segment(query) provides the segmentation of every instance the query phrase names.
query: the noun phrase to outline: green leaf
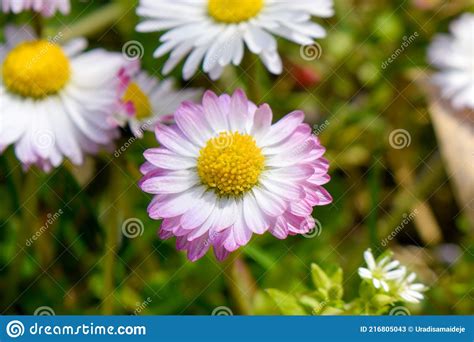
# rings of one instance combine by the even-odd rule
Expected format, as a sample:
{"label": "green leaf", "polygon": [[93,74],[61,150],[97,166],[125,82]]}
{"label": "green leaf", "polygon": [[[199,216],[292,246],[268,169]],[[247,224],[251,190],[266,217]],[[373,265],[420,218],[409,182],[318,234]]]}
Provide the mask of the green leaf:
{"label": "green leaf", "polygon": [[318,289],[318,290],[311,292],[310,295],[311,296],[317,300],[321,302],[322,301],[328,301],[329,299],[328,295],[327,290],[323,289]]}
{"label": "green leaf", "polygon": [[328,276],[317,264],[313,263],[311,266],[312,280],[316,288],[321,289],[329,290],[330,287],[332,282]]}
{"label": "green leaf", "polygon": [[323,303],[319,301],[315,298],[311,296],[307,295],[304,295],[299,298],[299,302],[304,306],[309,308],[312,312],[317,308],[321,307],[321,303]]}
{"label": "green leaf", "polygon": [[284,315],[307,315],[307,314],[303,307],[299,304],[297,299],[292,295],[276,289],[267,289],[266,291],[273,300]]}
{"label": "green leaf", "polygon": [[340,315],[344,314],[344,310],[342,310],[342,309],[330,306],[325,306],[321,311],[320,315]]}
{"label": "green leaf", "polygon": [[343,271],[341,267],[337,267],[336,271],[331,275],[331,279],[333,283],[333,284],[337,284],[342,286],[343,280]]}
{"label": "green leaf", "polygon": [[362,281],[359,288],[359,293],[361,298],[367,301],[369,300],[375,295],[376,291],[374,287],[366,281]]}
{"label": "green leaf", "polygon": [[393,297],[385,294],[376,294],[372,299],[372,301],[373,305],[380,308],[395,302],[396,300],[397,299]]}
{"label": "green leaf", "polygon": [[328,292],[328,296],[331,301],[336,301],[341,299],[343,295],[343,288],[341,285],[337,284],[332,286],[331,287]]}
{"label": "green leaf", "polygon": [[243,250],[244,253],[251,258],[267,271],[269,269],[275,265],[275,260],[263,250],[254,244],[255,245],[249,244]]}

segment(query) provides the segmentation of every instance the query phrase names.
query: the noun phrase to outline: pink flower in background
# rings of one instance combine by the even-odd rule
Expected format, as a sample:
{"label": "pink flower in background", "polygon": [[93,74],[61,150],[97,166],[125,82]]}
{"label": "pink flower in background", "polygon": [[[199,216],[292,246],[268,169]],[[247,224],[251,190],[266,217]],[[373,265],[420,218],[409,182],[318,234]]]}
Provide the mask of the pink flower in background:
{"label": "pink flower in background", "polygon": [[203,93],[198,89],[184,88],[179,90],[175,88],[173,79],[169,78],[168,79],[160,80],[150,75],[146,72],[140,70],[140,63],[137,61],[133,61],[120,71],[121,85],[121,96],[119,106],[115,120],[120,126],[124,126],[128,124],[132,133],[137,137],[142,138],[144,131],[154,131],[155,127],[158,122],[169,123],[173,120],[173,114],[183,101],[191,100],[195,100]]}
{"label": "pink flower in background", "polygon": [[28,10],[32,10],[41,14],[46,17],[50,17],[54,15],[58,11],[65,15],[70,12],[70,0],[0,0],[2,12],[6,13],[11,12],[15,14]]}
{"label": "pink flower in background", "polygon": [[312,215],[313,207],[327,204],[332,201],[330,194],[321,186],[329,181],[328,161],[322,157],[325,151],[309,126],[303,122],[304,113],[300,111],[292,112],[272,126],[272,111],[266,103],[258,107],[248,100],[244,93],[238,90],[231,96],[225,94],[219,97],[210,91],[206,92],[200,105],[185,101],[175,113],[176,124],[169,126],[157,124],[156,135],[161,147],[148,149],[144,154],[147,161],[140,167],[144,176],[140,182],[142,190],[155,196],[147,209],[152,219],[163,219],[159,236],[164,239],[176,236],[178,249],[187,251],[188,258],[193,261],[202,257],[212,245],[217,259],[222,260],[231,252],[248,243],[254,233],[259,234],[269,232],[281,240],[291,235],[308,233],[316,226]]}

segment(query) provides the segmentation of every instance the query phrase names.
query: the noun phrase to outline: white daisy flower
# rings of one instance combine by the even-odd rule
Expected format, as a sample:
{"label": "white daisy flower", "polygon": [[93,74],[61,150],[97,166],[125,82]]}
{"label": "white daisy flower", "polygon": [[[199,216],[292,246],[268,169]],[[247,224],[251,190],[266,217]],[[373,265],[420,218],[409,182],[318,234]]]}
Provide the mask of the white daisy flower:
{"label": "white daisy flower", "polygon": [[453,106],[457,109],[467,108],[474,109],[474,14],[470,13],[466,13],[457,20],[451,23],[450,30],[452,35],[437,35],[429,48],[429,59],[432,64],[440,69],[440,72],[434,75],[433,80],[439,86],[442,96],[451,100]]}
{"label": "white daisy flower", "polygon": [[2,72],[0,80],[0,152],[11,144],[15,145],[15,153],[26,169],[34,164],[46,171],[61,164],[64,158],[68,158],[75,164],[82,164],[84,152],[95,153],[102,147],[109,146],[118,133],[117,128],[110,125],[109,118],[116,106],[120,81],[117,73],[124,64],[124,58],[119,54],[111,53],[98,49],[80,54],[86,46],[85,39],[76,39],[63,46],[50,41],[37,39],[29,28],[18,28],[8,27],[6,31],[6,44],[0,46],[0,62]]}
{"label": "white daisy flower", "polygon": [[244,54],[245,46],[253,53],[258,55],[271,73],[279,75],[282,71],[282,63],[277,50],[277,42],[274,36],[282,37],[301,45],[314,45],[314,39],[325,37],[326,32],[321,26],[311,21],[311,16],[324,17],[331,17],[334,13],[332,0],[170,0],[141,0],[137,11],[138,15],[145,17],[144,21],[137,26],[137,31],[143,32],[168,31],[160,37],[161,44],[153,54],[157,58],[170,52],[170,57],[165,64],[163,72],[168,73],[187,55],[183,70],[184,79],[192,78],[202,62],[203,70],[213,79],[219,78],[225,66],[230,64],[240,65]]}
{"label": "white daisy flower", "polygon": [[[404,300],[408,302],[414,303],[418,303],[424,299],[424,295],[421,293],[427,290],[425,285],[421,283],[413,283],[416,278],[416,274],[412,272],[408,275],[406,277],[404,276],[397,281],[398,287],[397,292],[399,297]],[[406,273],[406,268],[402,267],[405,275]]]}
{"label": "white daisy flower", "polygon": [[149,75],[144,71],[140,71],[140,64],[134,62],[127,68],[122,69],[120,75],[122,82],[123,92],[120,101],[118,114],[116,117],[118,124],[122,126],[128,124],[133,134],[137,137],[142,138],[144,131],[153,131],[158,123],[171,123],[173,120],[173,114],[184,101],[194,101],[201,95],[201,91],[197,89],[186,89],[176,90],[174,86],[174,80],[170,79],[166,79],[161,81]]}
{"label": "white daisy flower", "polygon": [[378,289],[382,288],[386,292],[390,292],[389,282],[400,279],[404,276],[405,272],[402,268],[397,268],[400,264],[398,261],[394,260],[387,256],[378,261],[375,260],[370,248],[364,252],[364,258],[368,268],[362,267],[359,268],[358,271],[360,277],[366,280],[371,281],[375,288]]}

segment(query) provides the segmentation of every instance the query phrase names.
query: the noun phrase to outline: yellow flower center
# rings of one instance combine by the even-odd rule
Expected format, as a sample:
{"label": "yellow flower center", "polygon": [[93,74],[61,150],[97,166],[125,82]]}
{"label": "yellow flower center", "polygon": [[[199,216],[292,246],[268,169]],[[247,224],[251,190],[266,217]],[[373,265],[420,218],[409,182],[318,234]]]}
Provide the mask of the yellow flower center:
{"label": "yellow flower center", "polygon": [[3,81],[8,90],[22,96],[36,98],[41,98],[56,93],[62,89],[68,81],[70,77],[70,65],[69,60],[59,45],[44,40],[22,42],[9,52],[4,61],[2,69]]}
{"label": "yellow flower center", "polygon": [[122,100],[125,102],[131,102],[134,106],[136,117],[139,119],[144,119],[148,117],[152,114],[152,107],[148,97],[135,82],[131,82],[128,86],[123,96]]}
{"label": "yellow flower center", "polygon": [[252,136],[235,132],[224,132],[208,141],[205,147],[201,149],[197,164],[198,173],[202,182],[210,188],[212,188],[220,195],[224,196],[229,195],[238,196],[249,190],[258,183],[259,176],[264,168],[264,157]]}
{"label": "yellow flower center", "polygon": [[258,15],[262,8],[265,0],[209,0],[208,5],[208,9],[209,13],[216,21],[226,23],[237,23],[245,21]]}

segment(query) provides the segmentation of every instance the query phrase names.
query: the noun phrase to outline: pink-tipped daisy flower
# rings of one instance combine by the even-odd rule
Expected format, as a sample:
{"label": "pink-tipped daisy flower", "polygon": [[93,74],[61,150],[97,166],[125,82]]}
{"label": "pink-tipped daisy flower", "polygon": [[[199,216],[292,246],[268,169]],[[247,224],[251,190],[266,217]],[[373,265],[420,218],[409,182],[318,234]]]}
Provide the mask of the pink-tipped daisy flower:
{"label": "pink-tipped daisy flower", "polygon": [[31,10],[37,12],[46,17],[50,17],[54,15],[58,11],[65,15],[70,12],[70,0],[0,0],[2,12],[6,13],[11,12],[15,14],[20,13],[24,11]]}
{"label": "pink-tipped daisy flower", "polygon": [[272,126],[272,111],[266,103],[258,107],[248,100],[242,91],[238,90],[231,96],[225,94],[219,97],[209,90],[205,93],[201,104],[184,102],[174,114],[176,124],[169,126],[157,124],[156,135],[161,147],[148,149],[144,154],[147,161],[140,167],[144,176],[140,182],[142,190],[155,196],[147,209],[152,219],[163,219],[159,235],[164,239],[176,236],[178,249],[187,251],[188,258],[193,261],[200,259],[212,245],[216,256],[221,261],[230,253],[247,244],[254,233],[262,234],[268,231],[280,240],[292,235],[309,233],[316,225],[312,215],[313,207],[327,204],[332,201],[330,194],[321,186],[329,181],[328,161],[322,157],[325,151],[309,126],[303,122],[304,113],[300,111],[292,112]]}
{"label": "pink-tipped daisy flower", "polygon": [[173,121],[173,114],[182,102],[189,100],[197,100],[202,94],[202,90],[189,88],[177,90],[174,85],[174,80],[170,78],[162,80],[158,80],[157,78],[150,75],[145,71],[140,70],[140,63],[137,61],[133,61],[125,66],[119,73],[121,80],[121,96],[115,118],[115,122],[122,127],[128,124],[131,131],[135,137],[142,138],[144,131],[154,131],[157,122],[170,123]]}

